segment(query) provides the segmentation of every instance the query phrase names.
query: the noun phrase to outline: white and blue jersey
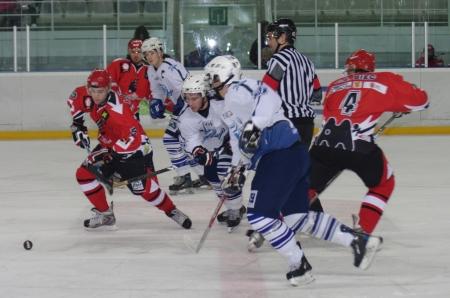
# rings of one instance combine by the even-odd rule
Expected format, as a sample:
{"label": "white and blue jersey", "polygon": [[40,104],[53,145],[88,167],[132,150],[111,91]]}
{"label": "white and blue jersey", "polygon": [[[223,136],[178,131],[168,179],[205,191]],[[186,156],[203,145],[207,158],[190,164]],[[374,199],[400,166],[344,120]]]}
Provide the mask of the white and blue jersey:
{"label": "white and blue jersey", "polygon": [[164,58],[163,62],[156,70],[154,66],[150,65],[148,67],[147,73],[153,98],[157,98],[162,100],[169,99],[175,104],[180,96],[183,83],[189,73],[188,72],[181,63],[171,58]]}
{"label": "white and blue jersey", "polygon": [[[224,107],[224,101],[220,101],[210,100],[207,109],[199,112],[193,112],[189,107],[178,117],[180,132],[184,142],[186,151],[191,154],[196,147],[201,146],[210,152],[214,152],[214,159],[212,164],[204,167],[204,175],[220,199],[225,193],[222,188],[221,183],[226,175],[228,170],[231,166],[231,155],[228,142],[229,138],[228,127],[221,117]],[[242,192],[240,191],[232,195],[227,195],[227,199],[224,203],[227,209],[238,209],[242,204]]]}
{"label": "white and blue jersey", "polygon": [[[161,64],[157,69],[153,66],[149,64],[147,73],[152,95],[153,98],[162,100],[167,106],[167,101],[173,102],[174,107],[180,99],[183,83],[189,73],[180,62],[166,56]],[[189,159],[183,149],[184,144],[181,141],[179,132],[177,115],[183,113],[183,109],[186,109],[187,105],[182,101],[183,106],[180,113],[176,115],[172,115],[163,137],[163,143],[169,155],[172,165],[174,166],[178,176],[182,176],[189,173],[191,165],[192,166],[197,168],[198,173],[202,172],[201,168],[196,163]]]}
{"label": "white and blue jersey", "polygon": [[228,140],[228,128],[221,118],[221,115],[224,108],[224,101],[210,101],[207,111],[202,111],[202,113],[193,112],[190,108],[186,109],[183,114],[179,116],[179,128],[185,144],[185,149],[188,153],[192,153],[193,149],[198,146],[202,146],[209,151],[218,151],[223,145],[226,140]]}
{"label": "white and blue jersey", "polygon": [[[222,114],[222,118],[228,126],[230,131],[230,141],[233,153],[233,157],[232,161],[233,165],[237,165],[240,160],[251,164],[251,168],[255,168],[259,159],[266,154],[272,151],[290,147],[300,139],[297,131],[293,125],[284,115],[281,99],[278,94],[265,84],[259,81],[251,79],[244,79],[231,84],[225,97],[225,108]],[[249,162],[246,157],[242,155],[239,149],[239,140],[243,126],[250,119],[262,132],[262,134],[259,148]]]}

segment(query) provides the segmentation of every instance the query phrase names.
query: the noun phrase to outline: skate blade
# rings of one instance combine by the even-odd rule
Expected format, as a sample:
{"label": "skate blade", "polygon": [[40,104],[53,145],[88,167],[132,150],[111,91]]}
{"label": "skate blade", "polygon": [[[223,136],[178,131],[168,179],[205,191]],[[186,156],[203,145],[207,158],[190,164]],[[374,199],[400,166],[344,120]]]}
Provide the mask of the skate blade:
{"label": "skate blade", "polygon": [[228,227],[227,229],[228,233],[231,233],[235,231],[238,227],[238,225],[233,227]]}
{"label": "skate blade", "polygon": [[379,250],[379,248],[382,242],[382,238],[380,237],[370,237],[367,243],[366,248],[366,253],[363,258],[360,265],[359,264],[359,268],[363,270],[367,270],[370,266],[371,265],[376,254]]}
{"label": "skate blade", "polygon": [[177,190],[169,190],[169,195],[173,196],[181,194],[194,194],[194,190],[191,188],[185,188],[187,189]]}
{"label": "skate blade", "polygon": [[315,279],[313,275],[308,271],[309,272],[305,272],[305,273],[303,276],[291,278],[289,281],[291,285],[295,287],[300,286],[306,285],[313,282]]}
{"label": "skate blade", "polygon": [[194,189],[196,190],[212,190],[213,188],[211,186],[207,185],[203,185],[201,186],[195,187],[194,185]]}
{"label": "skate blade", "polygon": [[249,243],[247,247],[248,252],[251,253],[255,252],[257,249],[257,245],[256,247],[255,243]]}
{"label": "skate blade", "polygon": [[85,227],[85,230],[90,232],[105,231],[117,231],[119,229],[115,224],[106,226],[108,225],[101,226],[94,228]]}

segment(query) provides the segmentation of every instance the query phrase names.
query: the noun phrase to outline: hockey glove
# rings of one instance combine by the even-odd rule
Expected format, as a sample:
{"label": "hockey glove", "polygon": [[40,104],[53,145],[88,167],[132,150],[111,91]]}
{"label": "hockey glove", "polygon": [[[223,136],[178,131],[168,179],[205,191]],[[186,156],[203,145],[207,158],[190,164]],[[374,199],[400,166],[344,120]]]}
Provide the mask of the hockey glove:
{"label": "hockey glove", "polygon": [[195,161],[201,165],[208,166],[212,165],[212,164],[214,160],[214,154],[211,152],[207,151],[207,149],[201,146],[196,146],[198,147],[195,147],[192,153],[193,157],[194,157]]}
{"label": "hockey glove", "polygon": [[156,98],[150,101],[150,116],[154,119],[161,119],[165,118],[164,114],[165,108],[162,100],[160,99],[156,99]]}
{"label": "hockey glove", "polygon": [[241,151],[245,154],[249,154],[251,155],[255,154],[258,149],[260,141],[260,138],[262,133],[260,129],[254,125],[252,121],[251,120],[244,124],[242,132],[239,141],[239,147]]}
{"label": "hockey glove", "polygon": [[173,115],[178,116],[182,110],[185,104],[184,100],[180,96],[177,100],[176,104],[173,107]]}
{"label": "hockey glove", "polygon": [[88,135],[88,131],[86,126],[75,123],[71,125],[72,136],[74,141],[76,145],[84,149],[89,149],[90,147],[90,139]]}
{"label": "hockey glove", "polygon": [[313,90],[310,100],[311,104],[316,105],[320,105],[322,100],[322,89],[320,88],[316,90]]}
{"label": "hockey glove", "polygon": [[110,151],[106,148],[102,147],[90,153],[87,158],[87,163],[93,165],[100,166],[107,163],[111,162],[112,158]]}
{"label": "hockey glove", "polygon": [[237,194],[238,192],[242,191],[246,178],[245,174],[246,170],[245,166],[233,166],[228,169],[227,174],[224,179],[221,186],[223,190],[227,196],[233,196]]}

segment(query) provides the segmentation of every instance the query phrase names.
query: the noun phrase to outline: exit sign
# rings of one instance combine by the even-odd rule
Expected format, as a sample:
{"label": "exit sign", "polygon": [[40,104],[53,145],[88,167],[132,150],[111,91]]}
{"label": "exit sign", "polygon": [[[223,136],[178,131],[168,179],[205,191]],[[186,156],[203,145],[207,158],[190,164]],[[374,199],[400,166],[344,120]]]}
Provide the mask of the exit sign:
{"label": "exit sign", "polygon": [[209,25],[228,25],[227,11],[228,7],[209,7]]}

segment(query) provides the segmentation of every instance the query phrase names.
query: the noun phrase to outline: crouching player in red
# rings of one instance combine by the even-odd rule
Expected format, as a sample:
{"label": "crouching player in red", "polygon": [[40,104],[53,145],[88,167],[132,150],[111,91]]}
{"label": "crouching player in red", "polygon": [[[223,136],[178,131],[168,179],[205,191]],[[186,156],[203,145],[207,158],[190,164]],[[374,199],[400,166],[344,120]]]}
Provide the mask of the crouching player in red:
{"label": "crouching player in red", "polygon": [[[92,210],[94,214],[91,218],[84,221],[84,226],[88,229],[96,229],[101,228],[114,229],[116,220],[112,208],[107,201],[104,186],[98,182],[110,183],[112,176],[116,179],[125,180],[148,173],[154,172],[152,157],[153,153],[149,138],[146,135],[140,123],[135,119],[128,103],[124,100],[123,96],[111,90],[111,80],[106,70],[93,70],[87,79],[87,86],[81,86],[75,89],[68,101],[73,119],[72,132],[76,145],[89,150],[89,155],[76,172],[76,178],[83,192],[94,206]],[[192,224],[191,220],[175,206],[170,198],[160,187],[156,175],[148,178],[129,183],[127,186],[134,195],[139,195],[151,204],[159,209],[185,229],[189,229]],[[92,120],[97,124],[99,131],[99,143],[91,152],[89,148],[90,142],[84,120],[84,113],[89,113]]]}

